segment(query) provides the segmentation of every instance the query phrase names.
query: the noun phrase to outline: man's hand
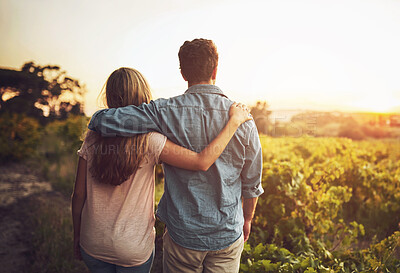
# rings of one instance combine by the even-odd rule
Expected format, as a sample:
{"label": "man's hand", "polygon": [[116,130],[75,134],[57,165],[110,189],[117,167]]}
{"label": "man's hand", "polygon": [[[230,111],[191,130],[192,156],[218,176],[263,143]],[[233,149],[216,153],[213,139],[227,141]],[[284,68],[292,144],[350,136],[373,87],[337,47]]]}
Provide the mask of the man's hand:
{"label": "man's hand", "polygon": [[245,220],[243,227],[244,241],[245,243],[248,239],[251,231],[251,220]]}
{"label": "man's hand", "polygon": [[258,197],[253,197],[255,198],[244,198],[243,201],[243,209],[244,223],[243,227],[244,241],[246,242],[248,239],[250,234],[251,228],[251,221],[253,218],[255,211],[255,210],[257,203]]}

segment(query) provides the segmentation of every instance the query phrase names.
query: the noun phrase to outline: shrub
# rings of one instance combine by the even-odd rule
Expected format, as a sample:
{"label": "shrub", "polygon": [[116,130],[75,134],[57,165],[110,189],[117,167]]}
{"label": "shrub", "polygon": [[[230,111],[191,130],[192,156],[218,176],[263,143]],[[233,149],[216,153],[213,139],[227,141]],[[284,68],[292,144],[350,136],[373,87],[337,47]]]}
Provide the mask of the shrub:
{"label": "shrub", "polygon": [[68,119],[60,121],[55,121],[47,125],[44,130],[39,150],[39,156],[40,160],[34,163],[38,168],[42,170],[44,177],[50,181],[55,189],[60,191],[66,195],[70,195],[72,192],[78,158],[77,151],[81,145],[84,133],[87,129],[88,118],[81,116],[70,116]]}
{"label": "shrub", "polygon": [[39,123],[34,119],[22,114],[11,113],[5,113],[0,116],[0,164],[9,161],[17,161],[36,155],[39,141],[41,137],[41,129]]}
{"label": "shrub", "polygon": [[343,124],[339,129],[338,137],[344,137],[349,138],[355,140],[362,140],[366,138],[366,137],[361,127],[355,122],[348,122],[350,123]]}

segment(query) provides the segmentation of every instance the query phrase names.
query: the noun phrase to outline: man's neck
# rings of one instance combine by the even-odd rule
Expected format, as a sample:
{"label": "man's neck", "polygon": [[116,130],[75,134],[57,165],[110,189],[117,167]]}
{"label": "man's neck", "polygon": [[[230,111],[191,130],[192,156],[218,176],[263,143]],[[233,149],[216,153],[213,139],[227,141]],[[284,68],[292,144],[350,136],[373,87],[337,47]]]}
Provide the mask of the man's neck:
{"label": "man's neck", "polygon": [[204,81],[198,82],[192,83],[194,82],[188,82],[188,87],[190,87],[196,85],[204,84],[215,85],[215,80],[211,79],[208,81]]}

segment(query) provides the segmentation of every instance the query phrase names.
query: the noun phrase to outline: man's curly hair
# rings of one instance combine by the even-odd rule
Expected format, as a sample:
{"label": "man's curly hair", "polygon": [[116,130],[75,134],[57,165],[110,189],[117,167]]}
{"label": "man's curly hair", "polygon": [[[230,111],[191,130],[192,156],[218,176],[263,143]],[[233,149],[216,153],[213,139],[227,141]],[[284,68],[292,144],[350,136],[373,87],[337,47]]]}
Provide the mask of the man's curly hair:
{"label": "man's curly hair", "polygon": [[180,63],[180,67],[182,74],[189,83],[196,83],[210,80],[214,69],[218,64],[218,53],[215,45],[212,40],[200,39],[195,39],[192,41],[185,41],[183,45],[181,46],[178,54]]}

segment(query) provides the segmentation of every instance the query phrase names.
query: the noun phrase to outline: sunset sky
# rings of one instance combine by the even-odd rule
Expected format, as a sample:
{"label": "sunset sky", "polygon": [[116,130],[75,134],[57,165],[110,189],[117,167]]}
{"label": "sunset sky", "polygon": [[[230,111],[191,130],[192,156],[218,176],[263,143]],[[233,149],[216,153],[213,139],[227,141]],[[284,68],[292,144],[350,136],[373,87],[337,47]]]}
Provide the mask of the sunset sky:
{"label": "sunset sky", "polygon": [[86,112],[89,116],[98,109],[97,96],[110,73],[121,66],[133,67],[141,71],[151,84],[155,98],[179,95],[186,90],[186,82],[181,78],[177,53],[183,41],[201,37],[215,40],[220,56],[217,84],[231,99],[252,105],[258,100],[267,100],[273,109],[304,109],[383,112],[400,110],[400,1],[379,0],[313,1],[190,1],[186,0],[156,1],[104,1],[4,0],[0,0],[0,67],[19,68],[27,61],[32,60],[41,65],[52,64],[60,65],[71,76],[86,84],[88,91],[86,98]]}

